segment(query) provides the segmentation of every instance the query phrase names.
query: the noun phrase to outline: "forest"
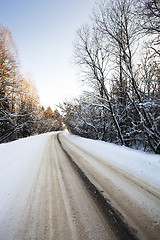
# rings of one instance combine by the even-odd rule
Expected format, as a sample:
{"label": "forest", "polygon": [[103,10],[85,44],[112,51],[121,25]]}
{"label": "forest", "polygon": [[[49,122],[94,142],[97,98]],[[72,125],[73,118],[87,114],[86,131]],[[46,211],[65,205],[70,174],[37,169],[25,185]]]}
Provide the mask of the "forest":
{"label": "forest", "polygon": [[77,32],[77,38],[74,44],[74,63],[78,69],[80,78],[86,90],[81,96],[70,101],[66,101],[60,104],[61,109],[64,122],[70,132],[84,137],[111,142],[129,147],[149,151],[160,154],[160,0],[111,0],[113,1],[102,0],[96,4],[88,23],[79,28]]}
{"label": "forest", "polygon": [[62,130],[62,123],[60,115],[57,109],[53,111],[50,106],[45,109],[40,103],[39,97],[36,88],[33,83],[30,77],[23,77],[20,71],[20,67],[19,67],[17,50],[14,42],[12,38],[12,35],[8,28],[4,27],[1,24],[0,29],[0,143],[12,141],[21,138],[33,135],[47,132],[52,131]]}
{"label": "forest", "polygon": [[74,43],[74,62],[83,85],[86,89],[80,96],[69,101],[65,101],[59,104],[59,110],[52,111],[51,107],[45,108],[41,106],[37,90],[30,77],[24,77],[20,72],[17,50],[10,31],[7,27],[0,26],[0,143],[15,140],[20,138],[51,131],[63,130],[64,124],[71,133],[85,137],[110,142],[129,147],[149,151],[160,154],[160,0],[115,0],[109,1],[105,0],[101,0],[96,3],[88,22],[77,30],[76,39]]}

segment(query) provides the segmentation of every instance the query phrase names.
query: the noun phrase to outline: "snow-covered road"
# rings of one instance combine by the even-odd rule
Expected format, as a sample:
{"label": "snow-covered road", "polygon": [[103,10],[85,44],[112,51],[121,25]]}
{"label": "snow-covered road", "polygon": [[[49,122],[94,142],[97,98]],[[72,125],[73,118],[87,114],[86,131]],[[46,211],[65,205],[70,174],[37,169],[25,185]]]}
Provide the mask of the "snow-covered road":
{"label": "snow-covered road", "polygon": [[[5,144],[3,150],[7,150],[7,146],[12,148],[11,158],[6,164],[3,162],[0,174],[2,182],[0,187],[0,239],[6,240],[39,239],[37,240],[45,239],[75,239],[117,239],[114,232],[110,228],[101,212],[85,187],[83,182],[64,153],[57,140],[57,134],[45,135],[36,138],[32,138],[9,144]],[[19,153],[14,152],[14,146],[17,149],[17,143],[23,150],[19,149]],[[13,149],[10,145],[14,145]]]}
{"label": "snow-covered road", "polygon": [[[125,168],[125,170],[113,161],[107,161],[91,150],[95,145],[90,142],[90,149],[86,149],[83,144],[78,144],[78,141],[68,134],[60,133],[59,139],[65,149],[69,154],[74,162],[80,167],[86,175],[87,179],[97,188],[104,199],[97,201],[97,196],[95,190],[89,190],[90,187],[83,176],[77,172],[79,172],[63,150],[57,138],[57,133],[50,133],[19,140],[11,143],[0,145],[0,240],[43,239],[102,239],[129,239],[127,240],[136,239],[127,231],[129,230],[141,239],[159,239],[160,233],[160,190],[158,181],[149,184],[145,178],[140,178]],[[112,207],[106,210],[103,205],[103,200]],[[156,163],[156,169],[160,168],[159,159],[158,157],[154,163]],[[157,178],[155,170],[155,180]]]}
{"label": "snow-covered road", "polygon": [[[93,141],[93,144],[89,139],[89,145],[87,140],[67,134],[61,134],[60,139],[65,149],[90,180],[103,194],[110,202],[112,206],[120,212],[126,222],[136,230],[138,238],[142,239],[155,240],[160,239],[160,163],[160,157],[149,155],[150,157],[149,163],[152,173],[151,171],[147,180],[146,176],[146,172],[148,172],[148,166],[146,166],[148,154],[146,157],[146,161],[144,162],[145,153],[140,153],[129,150],[130,155],[118,146],[119,154],[119,158],[116,163],[111,159],[115,157],[109,159],[107,149],[104,152],[103,145],[99,142]],[[135,164],[130,164],[130,159],[132,162],[133,154],[135,158],[134,161],[136,162],[139,156],[139,163],[136,164],[142,167],[136,171]],[[128,155],[128,166],[123,168],[123,159],[121,159],[121,150],[123,153],[124,160]],[[145,171],[140,178],[139,174],[140,170]],[[114,148],[111,143],[111,152],[113,151],[115,147]]]}

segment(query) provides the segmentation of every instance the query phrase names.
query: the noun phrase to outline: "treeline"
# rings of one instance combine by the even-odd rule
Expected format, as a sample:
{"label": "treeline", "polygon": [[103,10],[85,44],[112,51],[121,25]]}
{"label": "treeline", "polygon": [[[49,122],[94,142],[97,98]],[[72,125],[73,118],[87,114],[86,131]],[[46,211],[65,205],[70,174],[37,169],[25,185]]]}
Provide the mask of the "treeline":
{"label": "treeline", "polygon": [[111,1],[107,1],[102,1],[96,5],[92,15],[90,23],[80,28],[77,32],[77,40],[75,43],[75,62],[79,67],[81,77],[84,85],[88,86],[88,90],[80,97],[70,102],[65,102],[60,106],[63,113],[63,120],[68,128],[72,133],[87,137],[121,144],[130,147],[139,148],[157,153],[160,153],[160,0],[115,0]]}
{"label": "treeline", "polygon": [[40,105],[39,100],[38,94],[36,89],[29,77],[25,78],[21,75],[19,70],[18,63],[17,51],[11,34],[9,30],[1,25],[0,28],[0,143],[14,140],[22,137],[26,137],[35,134],[42,133],[50,131],[56,131],[62,129],[62,124],[60,114],[56,109],[54,113],[50,107],[46,109]]}

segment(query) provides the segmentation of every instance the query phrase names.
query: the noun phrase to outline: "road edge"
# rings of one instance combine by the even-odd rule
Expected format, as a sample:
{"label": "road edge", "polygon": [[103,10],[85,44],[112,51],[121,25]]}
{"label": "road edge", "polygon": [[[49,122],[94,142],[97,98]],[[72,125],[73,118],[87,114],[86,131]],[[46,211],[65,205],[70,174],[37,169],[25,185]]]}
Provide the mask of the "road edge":
{"label": "road edge", "polygon": [[109,223],[111,225],[112,229],[120,240],[138,240],[137,234],[138,234],[136,230],[129,225],[124,218],[121,213],[110,204],[110,200],[106,198],[103,194],[90,180],[86,175],[83,170],[79,167],[73,159],[65,149],[62,143],[59,138],[59,132],[57,135],[57,139],[62,149],[72,164],[76,171],[79,175],[83,181],[93,198],[96,202],[101,211],[102,212]]}

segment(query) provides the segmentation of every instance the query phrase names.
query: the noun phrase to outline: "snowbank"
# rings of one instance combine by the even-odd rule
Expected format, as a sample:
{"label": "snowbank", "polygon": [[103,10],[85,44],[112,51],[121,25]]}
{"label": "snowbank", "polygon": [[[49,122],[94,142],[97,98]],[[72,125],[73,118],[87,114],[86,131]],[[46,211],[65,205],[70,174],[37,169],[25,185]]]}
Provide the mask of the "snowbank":
{"label": "snowbank", "polygon": [[[17,227],[18,225],[26,205],[31,187],[33,184],[35,177],[40,166],[45,146],[49,138],[52,133],[44,134],[37,136],[30,137],[18,140],[10,143],[0,144],[0,220],[1,234],[5,235],[7,230],[7,236],[10,236],[8,239],[12,239],[10,235],[12,235],[13,229]],[[0,234],[0,239],[2,239],[1,236]]]}
{"label": "snowbank", "polygon": [[130,149],[126,147],[122,146],[119,146],[115,144],[103,142],[104,141],[94,140],[88,139],[73,135],[67,131],[65,131],[64,134],[67,138],[79,146],[88,151],[107,161],[113,165],[115,165],[124,170],[134,175],[145,182],[146,182],[160,189],[160,155],[150,154],[152,153],[147,153],[137,150]]}

